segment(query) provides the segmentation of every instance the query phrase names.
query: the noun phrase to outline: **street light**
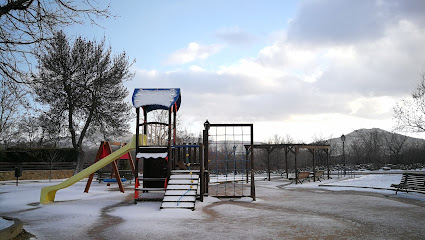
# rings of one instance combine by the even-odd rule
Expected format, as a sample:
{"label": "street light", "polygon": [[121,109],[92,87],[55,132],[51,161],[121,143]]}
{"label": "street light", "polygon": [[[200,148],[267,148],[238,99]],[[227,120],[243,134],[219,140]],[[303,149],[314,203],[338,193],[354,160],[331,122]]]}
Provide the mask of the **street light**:
{"label": "street light", "polygon": [[346,136],[343,134],[341,137],[341,139],[343,143],[343,159],[344,173],[344,177],[346,174],[346,166],[345,151],[345,144]]}
{"label": "street light", "polygon": [[207,130],[208,131],[210,127],[210,124],[208,120],[206,120],[206,123],[205,121],[204,126],[205,130]]}

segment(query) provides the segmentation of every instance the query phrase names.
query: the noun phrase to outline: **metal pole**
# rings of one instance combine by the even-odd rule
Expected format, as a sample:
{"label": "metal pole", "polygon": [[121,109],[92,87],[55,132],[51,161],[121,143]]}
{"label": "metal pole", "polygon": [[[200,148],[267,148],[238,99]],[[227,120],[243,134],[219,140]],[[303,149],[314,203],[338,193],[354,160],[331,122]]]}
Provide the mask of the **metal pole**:
{"label": "metal pole", "polygon": [[[175,103],[174,107],[173,122],[173,145],[176,145],[176,137],[177,139],[176,132],[176,124],[177,106]],[[177,163],[176,158],[177,158],[176,154],[177,155],[176,151],[178,151],[175,147],[172,151],[172,168],[175,169]]]}
{"label": "metal pole", "polygon": [[346,174],[346,166],[345,151],[345,141],[343,141],[343,160],[344,174],[344,178]]}
{"label": "metal pole", "polygon": [[147,136],[148,135],[147,130],[147,110],[146,112],[143,108],[144,120],[143,134]]}
{"label": "metal pole", "polygon": [[252,124],[251,126],[251,195],[253,199],[253,201],[256,201],[255,189],[254,172],[254,151],[253,147],[254,139],[253,133],[254,135],[253,126]]}
{"label": "metal pole", "polygon": [[268,172],[268,181],[272,180],[271,179],[271,175],[270,164],[270,153],[269,149],[267,149],[268,159],[267,158]]}
{"label": "metal pole", "polygon": [[288,147],[285,147],[285,170],[287,179],[289,178],[288,167],[288,154],[289,150]]}
{"label": "metal pole", "polygon": [[[205,177],[204,156],[204,147],[201,143],[199,149],[200,150],[199,154],[200,162],[200,197],[200,201],[203,202],[203,199],[205,191],[205,187],[206,183],[205,181]],[[203,130],[204,135],[205,134],[205,130]]]}
{"label": "metal pole", "polygon": [[329,149],[326,149],[326,151],[327,159],[326,157],[327,171],[328,179],[330,179],[330,175],[329,160]]}
{"label": "metal pole", "polygon": [[313,159],[313,181],[316,182],[316,170],[315,155],[315,148],[313,148],[313,154],[312,152],[313,157],[312,155]]}
{"label": "metal pole", "polygon": [[167,176],[167,178],[168,180],[171,174],[172,165],[171,152],[171,136],[172,134],[171,130],[172,126],[172,114],[174,106],[173,106],[169,109],[168,124],[168,148],[167,146],[168,155],[167,153],[168,159]]}
{"label": "metal pole", "polygon": [[203,141],[204,147],[204,160],[205,168],[207,171],[205,178],[205,183],[206,181],[205,188],[205,193],[209,194],[209,131],[210,125],[208,121],[208,119],[203,126],[205,127],[204,134],[203,138],[204,137]]}
{"label": "metal pole", "polygon": [[248,172],[249,164],[249,147],[246,146],[246,153],[245,157],[246,161],[245,163],[246,179],[246,183],[250,182],[249,181],[249,172],[248,174],[249,170]]}
{"label": "metal pole", "polygon": [[295,153],[294,162],[295,178],[295,182],[297,185],[298,181],[298,176],[297,171],[298,173],[297,164],[297,157],[298,149],[299,148],[295,147]]}
{"label": "metal pole", "polygon": [[[136,148],[134,160],[135,170],[135,174],[134,172],[135,178],[135,195],[137,195],[138,195],[138,191],[136,189],[138,188],[139,182],[138,176],[139,170],[139,161],[137,157],[137,155],[139,148],[139,133],[140,121],[139,123],[140,115],[140,108],[136,108]],[[137,197],[135,196],[134,204],[135,203],[136,205],[138,196]]]}

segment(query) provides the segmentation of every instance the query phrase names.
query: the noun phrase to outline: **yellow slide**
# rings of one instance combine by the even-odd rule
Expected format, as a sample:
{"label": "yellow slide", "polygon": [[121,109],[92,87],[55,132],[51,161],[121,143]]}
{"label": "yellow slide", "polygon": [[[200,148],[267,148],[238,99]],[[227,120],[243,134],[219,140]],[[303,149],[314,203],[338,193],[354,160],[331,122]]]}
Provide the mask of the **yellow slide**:
{"label": "yellow slide", "polygon": [[[131,150],[135,149],[136,145],[136,135],[133,135],[132,139],[130,143],[125,145],[121,148],[115,151],[109,155],[102,159],[63,182],[59,184],[52,186],[42,188],[40,198],[40,204],[47,204],[54,201],[56,193],[59,190],[70,186],[100,169],[117,159],[121,156],[131,151]],[[139,135],[139,145],[146,145],[147,140],[146,135]]]}

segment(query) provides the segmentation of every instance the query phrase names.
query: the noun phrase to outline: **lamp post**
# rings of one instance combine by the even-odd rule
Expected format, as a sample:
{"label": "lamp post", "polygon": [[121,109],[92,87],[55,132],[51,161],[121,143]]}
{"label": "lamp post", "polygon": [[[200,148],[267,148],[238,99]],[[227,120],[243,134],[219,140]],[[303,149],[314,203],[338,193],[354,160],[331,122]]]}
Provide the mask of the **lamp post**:
{"label": "lamp post", "polygon": [[344,177],[346,174],[346,166],[345,151],[345,144],[346,136],[343,134],[341,137],[341,139],[343,143],[343,161],[344,173]]}
{"label": "lamp post", "polygon": [[206,123],[205,121],[204,126],[205,130],[207,130],[208,131],[210,127],[210,124],[208,120],[206,120]]}

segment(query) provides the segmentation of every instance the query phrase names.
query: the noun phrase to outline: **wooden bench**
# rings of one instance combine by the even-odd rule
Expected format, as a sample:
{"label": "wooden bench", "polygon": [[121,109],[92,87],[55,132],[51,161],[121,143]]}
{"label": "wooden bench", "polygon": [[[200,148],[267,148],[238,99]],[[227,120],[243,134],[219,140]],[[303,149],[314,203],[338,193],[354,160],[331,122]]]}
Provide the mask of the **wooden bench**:
{"label": "wooden bench", "polygon": [[298,179],[297,177],[298,183],[301,183],[305,181],[306,180],[311,181],[309,180],[310,172],[299,172],[298,175]]}
{"label": "wooden bench", "polygon": [[315,180],[319,181],[320,182],[321,182],[320,179],[324,179],[322,180],[326,179],[324,177],[324,171],[316,171],[315,174]]}
{"label": "wooden bench", "polygon": [[390,186],[396,188],[396,195],[398,191],[411,192],[415,192],[424,193],[425,195],[425,172],[404,172],[402,176],[400,184],[393,184]]}

